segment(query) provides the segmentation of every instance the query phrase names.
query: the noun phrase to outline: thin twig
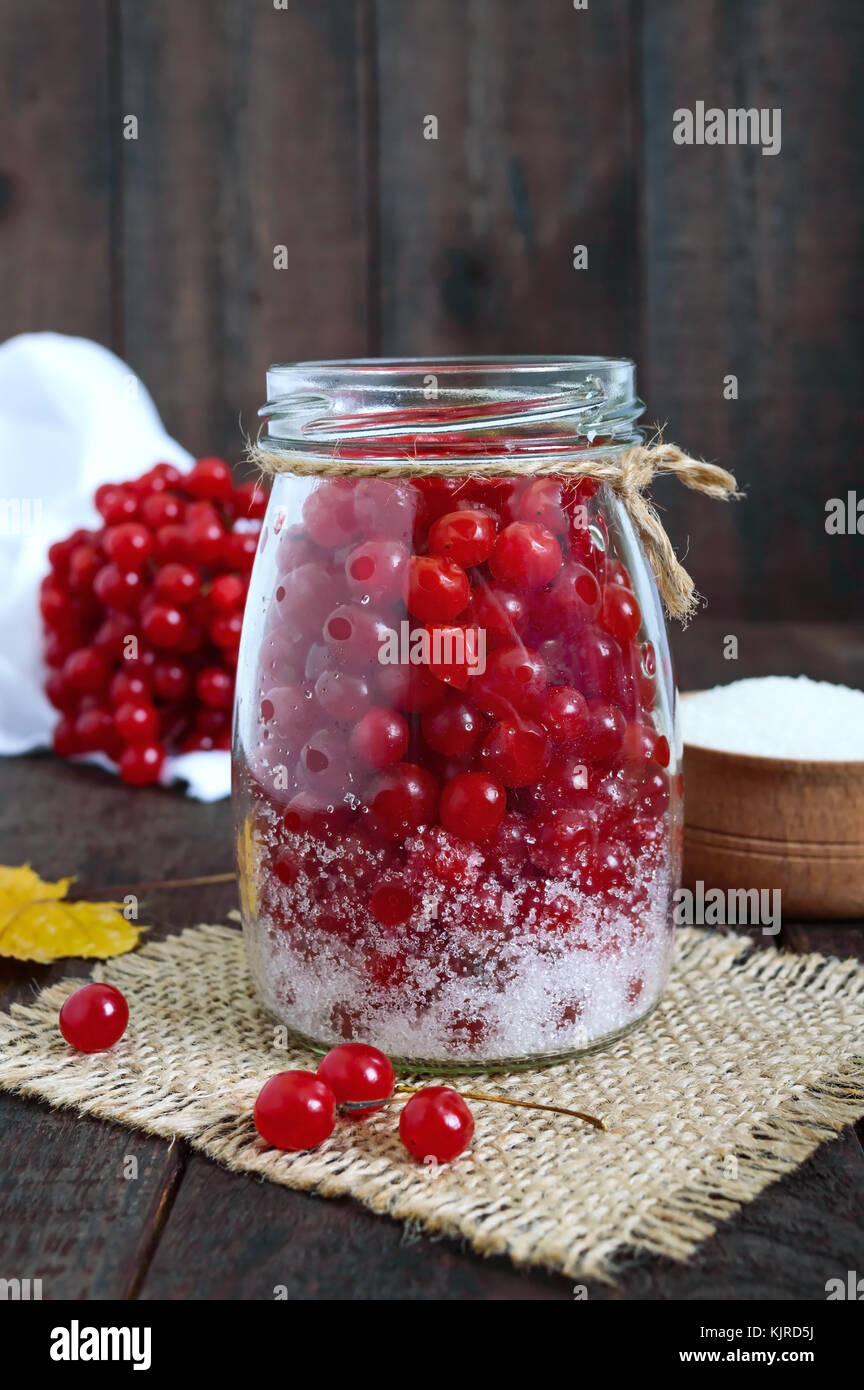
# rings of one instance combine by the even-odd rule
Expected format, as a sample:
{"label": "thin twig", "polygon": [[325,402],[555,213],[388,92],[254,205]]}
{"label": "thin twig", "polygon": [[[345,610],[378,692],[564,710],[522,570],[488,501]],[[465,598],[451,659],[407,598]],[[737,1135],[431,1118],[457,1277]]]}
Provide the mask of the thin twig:
{"label": "thin twig", "polygon": [[237,876],[234,872],[178,879],[159,880],[121,885],[109,885],[98,887],[92,887],[73,885],[66,896],[68,900],[104,896],[111,897],[134,893],[159,890],[167,888],[179,888],[200,887],[234,881]]}
{"label": "thin twig", "polygon": [[[467,1099],[547,1111],[565,1115],[579,1119],[604,1132],[606,1127],[602,1120],[586,1113],[559,1106],[493,1095],[487,1093],[470,1091],[461,1091],[457,1093]],[[395,1092],[415,1093],[425,1088],[399,1084],[395,1088]]]}

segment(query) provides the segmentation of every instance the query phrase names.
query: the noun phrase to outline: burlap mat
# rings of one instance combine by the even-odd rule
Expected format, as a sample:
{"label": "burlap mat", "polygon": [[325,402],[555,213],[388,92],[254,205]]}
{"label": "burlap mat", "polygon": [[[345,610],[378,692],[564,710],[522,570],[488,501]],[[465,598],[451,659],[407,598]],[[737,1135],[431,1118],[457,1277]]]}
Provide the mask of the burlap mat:
{"label": "burlap mat", "polygon": [[665,1000],[647,1025],[608,1051],[542,1071],[463,1083],[522,1098],[558,1103],[602,1116],[610,1128],[605,1134],[567,1117],[474,1102],[476,1133],[472,1149],[448,1167],[418,1166],[401,1147],[397,1133],[398,1104],[360,1122],[342,1122],[319,1150],[294,1156],[268,1149],[255,1133],[250,1115],[257,1090],[273,1071],[316,1064],[309,1052],[274,1045],[274,1023],[258,1008],[247,973],[240,932],[229,926],[200,926],[95,969],[125,992],[130,1005],[130,1029],[113,1051],[88,1057],[70,1050],[57,1032],[58,1007],[81,980],[64,980],[0,1019],[0,1086],[170,1138],[179,1136],[227,1166],[327,1196],[351,1195],[377,1211],[467,1240],[477,1251],[553,1268],[571,1277],[610,1277],[624,1252],[645,1251],[683,1259],[724,1220],[864,1112],[864,967],[850,962],[752,949],[748,939],[689,929],[679,931],[678,964]]}

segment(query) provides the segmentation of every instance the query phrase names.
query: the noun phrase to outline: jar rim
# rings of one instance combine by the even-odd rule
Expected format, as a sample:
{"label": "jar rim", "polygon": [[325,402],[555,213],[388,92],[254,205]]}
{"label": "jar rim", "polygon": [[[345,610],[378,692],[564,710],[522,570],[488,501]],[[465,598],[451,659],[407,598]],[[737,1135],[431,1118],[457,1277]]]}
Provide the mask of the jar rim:
{"label": "jar rim", "polygon": [[449,449],[464,455],[522,451],[559,453],[565,448],[594,448],[599,441],[621,449],[642,439],[636,424],[645,407],[635,394],[635,363],[627,357],[556,355],[510,356],[508,355],[314,360],[272,364],[267,373],[268,400],[258,413],[267,426],[260,442],[264,448],[288,448],[307,454],[344,453],[352,441],[364,455],[400,458],[425,451]]}

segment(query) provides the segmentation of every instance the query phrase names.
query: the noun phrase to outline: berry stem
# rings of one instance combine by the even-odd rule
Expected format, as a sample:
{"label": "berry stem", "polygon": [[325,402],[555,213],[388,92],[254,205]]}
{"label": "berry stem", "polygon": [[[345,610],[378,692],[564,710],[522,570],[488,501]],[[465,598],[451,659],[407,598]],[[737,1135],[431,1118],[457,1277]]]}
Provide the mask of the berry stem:
{"label": "berry stem", "polygon": [[159,880],[126,884],[107,885],[99,887],[83,887],[79,885],[71,886],[66,899],[88,898],[103,896],[113,897],[134,892],[160,890],[166,888],[178,888],[199,887],[234,881],[237,876],[235,872],[225,873],[179,879]]}
{"label": "berry stem", "polygon": [[[606,1127],[602,1120],[586,1113],[559,1106],[522,1100],[473,1091],[459,1091],[464,1098],[483,1102],[496,1103],[524,1108],[536,1109],[570,1116],[581,1120],[604,1132]],[[395,1092],[414,1093],[424,1088],[402,1084],[397,1084]]]}

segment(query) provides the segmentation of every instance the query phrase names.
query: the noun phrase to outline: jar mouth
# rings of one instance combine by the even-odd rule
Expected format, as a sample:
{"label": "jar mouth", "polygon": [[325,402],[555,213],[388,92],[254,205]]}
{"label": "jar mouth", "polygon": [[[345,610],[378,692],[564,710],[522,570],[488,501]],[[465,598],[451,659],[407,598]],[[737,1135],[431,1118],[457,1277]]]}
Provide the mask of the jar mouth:
{"label": "jar mouth", "polygon": [[445,452],[464,456],[522,452],[553,454],[575,449],[622,449],[642,439],[636,423],[645,408],[635,394],[635,365],[630,359],[593,356],[468,357],[464,358],[352,359],[275,364],[267,372],[268,402],[259,412],[266,427],[260,442],[264,448],[288,449],[305,454],[404,458]]}

